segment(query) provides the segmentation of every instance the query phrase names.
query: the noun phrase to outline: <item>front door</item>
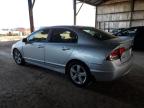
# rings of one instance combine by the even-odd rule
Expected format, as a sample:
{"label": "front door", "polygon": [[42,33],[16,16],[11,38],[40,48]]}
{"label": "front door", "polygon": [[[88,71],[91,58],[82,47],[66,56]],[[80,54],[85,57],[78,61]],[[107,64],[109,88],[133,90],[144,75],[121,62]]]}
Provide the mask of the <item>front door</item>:
{"label": "front door", "polygon": [[27,42],[26,42],[24,47],[23,45],[23,51],[25,60],[29,62],[31,62],[37,64],[44,64],[44,57],[45,45],[47,42],[48,30],[39,30],[39,31],[33,33],[27,38]]}

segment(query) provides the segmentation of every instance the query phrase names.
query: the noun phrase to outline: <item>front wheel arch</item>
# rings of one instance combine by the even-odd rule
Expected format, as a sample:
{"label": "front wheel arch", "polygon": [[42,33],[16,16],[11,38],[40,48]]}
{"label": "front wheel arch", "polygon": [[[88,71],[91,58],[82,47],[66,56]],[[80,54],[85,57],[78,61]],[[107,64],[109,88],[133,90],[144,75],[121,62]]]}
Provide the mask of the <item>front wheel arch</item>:
{"label": "front wheel arch", "polygon": [[[20,49],[14,48],[12,52],[13,54],[13,59],[14,57],[14,52],[17,51],[19,52],[21,56],[22,62],[18,64],[19,63],[15,62],[19,65],[24,65],[25,63],[25,61],[20,51],[18,50]],[[15,60],[15,59],[14,58],[14,60]]]}

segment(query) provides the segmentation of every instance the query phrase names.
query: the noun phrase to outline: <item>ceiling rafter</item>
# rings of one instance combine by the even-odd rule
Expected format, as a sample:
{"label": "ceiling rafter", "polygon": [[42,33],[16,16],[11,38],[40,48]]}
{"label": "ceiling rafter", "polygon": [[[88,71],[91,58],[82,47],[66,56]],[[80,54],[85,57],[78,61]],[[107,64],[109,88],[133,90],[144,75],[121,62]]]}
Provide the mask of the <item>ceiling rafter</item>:
{"label": "ceiling rafter", "polygon": [[107,0],[77,0],[83,2],[84,2],[91,5],[95,6]]}

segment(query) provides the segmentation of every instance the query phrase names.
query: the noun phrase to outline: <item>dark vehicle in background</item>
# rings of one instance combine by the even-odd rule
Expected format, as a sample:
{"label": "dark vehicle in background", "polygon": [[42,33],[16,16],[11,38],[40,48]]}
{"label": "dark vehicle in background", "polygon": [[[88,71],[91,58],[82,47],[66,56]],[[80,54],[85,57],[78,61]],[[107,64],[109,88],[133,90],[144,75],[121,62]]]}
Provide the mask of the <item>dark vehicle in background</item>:
{"label": "dark vehicle in background", "polygon": [[133,38],[133,48],[136,49],[144,49],[144,26],[136,26],[138,27],[134,27],[128,28],[116,33],[114,33],[114,35],[119,36],[127,36]]}
{"label": "dark vehicle in background", "polygon": [[115,34],[125,29],[126,28],[116,28],[118,29],[114,29],[110,32],[113,34]]}

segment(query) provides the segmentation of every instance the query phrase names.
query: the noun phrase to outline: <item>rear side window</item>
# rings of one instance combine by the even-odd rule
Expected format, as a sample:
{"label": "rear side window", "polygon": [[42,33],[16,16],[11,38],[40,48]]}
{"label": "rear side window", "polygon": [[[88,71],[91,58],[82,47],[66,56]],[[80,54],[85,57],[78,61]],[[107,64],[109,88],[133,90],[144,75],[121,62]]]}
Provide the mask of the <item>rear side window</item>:
{"label": "rear side window", "polygon": [[52,32],[51,41],[50,39],[51,42],[62,43],[73,43],[77,42],[77,35],[73,32],[69,30],[60,28],[58,29],[54,29]]}
{"label": "rear side window", "polygon": [[104,31],[93,28],[81,28],[82,31],[89,34],[91,36],[99,40],[106,40],[110,39],[117,38],[117,37],[109,33],[105,32]]}

